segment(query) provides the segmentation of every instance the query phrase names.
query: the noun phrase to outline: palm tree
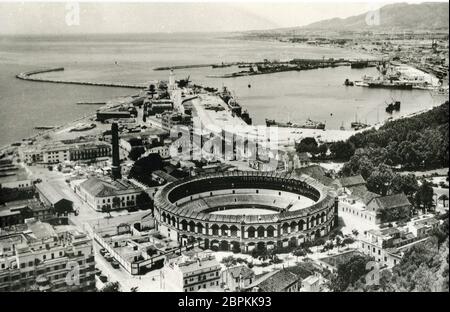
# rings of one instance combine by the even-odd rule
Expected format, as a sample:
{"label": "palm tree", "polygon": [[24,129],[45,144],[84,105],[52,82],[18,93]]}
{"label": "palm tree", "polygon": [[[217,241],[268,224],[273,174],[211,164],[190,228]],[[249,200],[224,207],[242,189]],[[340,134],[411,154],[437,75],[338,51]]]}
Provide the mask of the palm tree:
{"label": "palm tree", "polygon": [[438,199],[442,201],[443,201],[443,207],[445,208],[446,201],[450,200],[449,199],[449,198],[446,194],[442,194]]}

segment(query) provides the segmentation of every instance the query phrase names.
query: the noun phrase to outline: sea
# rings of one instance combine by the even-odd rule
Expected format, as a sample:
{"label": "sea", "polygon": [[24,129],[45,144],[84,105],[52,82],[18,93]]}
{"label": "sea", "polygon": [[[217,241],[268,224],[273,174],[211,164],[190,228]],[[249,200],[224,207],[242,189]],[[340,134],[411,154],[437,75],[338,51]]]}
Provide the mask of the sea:
{"label": "sea", "polygon": [[[45,83],[19,80],[14,76],[21,72],[45,68],[64,67],[65,71],[42,74],[42,77],[84,81],[133,83],[140,84],[162,79],[168,80],[169,71],[154,71],[156,67],[244,61],[285,60],[296,58],[329,58],[364,59],[373,57],[353,50],[271,41],[243,40],[223,34],[205,33],[172,33],[166,34],[51,35],[41,36],[0,36],[0,146],[12,143],[34,134],[36,126],[56,126],[95,112],[98,106],[75,104],[79,102],[104,102],[114,98],[137,94],[137,90],[131,89]],[[249,112],[254,124],[264,124],[266,118],[284,122],[288,121],[302,123],[308,118],[326,123],[326,129],[350,128],[350,123],[355,120],[372,124],[391,117],[384,110],[387,103],[395,99],[401,101],[401,110],[398,114],[405,115],[438,105],[445,101],[445,96],[440,97],[423,90],[391,90],[344,86],[345,79],[360,80],[363,75],[377,76],[376,68],[355,69],[345,66],[304,71],[277,73],[247,77],[225,78],[211,78],[207,76],[242,70],[236,67],[216,68],[207,67],[175,70],[176,79],[189,78],[193,83],[217,88],[228,87],[243,107]]]}

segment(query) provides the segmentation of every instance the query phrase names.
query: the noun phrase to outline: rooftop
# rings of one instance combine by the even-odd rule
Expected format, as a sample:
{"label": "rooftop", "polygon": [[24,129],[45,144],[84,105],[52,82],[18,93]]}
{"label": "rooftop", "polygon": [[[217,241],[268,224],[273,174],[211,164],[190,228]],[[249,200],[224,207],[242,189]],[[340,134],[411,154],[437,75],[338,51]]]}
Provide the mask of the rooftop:
{"label": "rooftop", "polygon": [[246,287],[247,289],[251,289],[255,287],[258,287],[260,291],[267,292],[277,292],[284,291],[288,287],[299,280],[298,276],[295,274],[286,270],[282,269],[283,270],[278,270],[270,272],[266,274],[259,278],[251,284]]}
{"label": "rooftop", "polygon": [[404,193],[400,193],[398,194],[394,194],[386,196],[377,197],[373,200],[375,200],[377,204],[379,209],[391,209],[406,206],[410,206],[411,204],[408,199]]}
{"label": "rooftop", "polygon": [[361,175],[356,175],[354,176],[348,177],[344,177],[340,178],[340,182],[343,187],[348,187],[361,185],[365,185],[367,183]]}
{"label": "rooftop", "polygon": [[55,204],[61,201],[62,200],[67,200],[65,195],[61,190],[61,188],[49,182],[40,182],[42,183],[37,183],[35,184],[36,190],[46,198],[51,204]]}
{"label": "rooftop", "polygon": [[141,189],[127,180],[123,179],[111,181],[105,180],[95,177],[91,177],[80,184],[80,188],[82,188],[91,195],[97,197],[105,197],[126,194],[137,192],[141,192]]}

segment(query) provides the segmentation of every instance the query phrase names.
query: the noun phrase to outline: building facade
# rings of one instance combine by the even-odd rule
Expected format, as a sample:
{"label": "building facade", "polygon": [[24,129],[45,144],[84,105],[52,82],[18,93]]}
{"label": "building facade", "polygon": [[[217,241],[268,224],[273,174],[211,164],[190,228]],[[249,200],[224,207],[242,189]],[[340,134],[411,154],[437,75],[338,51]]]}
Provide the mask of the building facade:
{"label": "building facade", "polygon": [[103,157],[107,157],[111,156],[111,147],[109,144],[102,142],[86,142],[66,144],[61,142],[57,144],[41,146],[25,149],[20,152],[21,157],[25,163],[31,164],[35,163],[52,164],[62,163],[66,161],[73,161],[88,160]]}
{"label": "building facade", "polygon": [[96,177],[92,177],[75,187],[75,192],[92,208],[98,211],[102,211],[106,208],[113,209],[127,209],[136,207],[136,198],[142,191],[142,189],[125,179],[121,179],[113,181],[104,180]]}
{"label": "building facade", "polygon": [[168,291],[189,292],[199,291],[203,289],[220,288],[220,276],[221,266],[212,254],[204,252],[193,255],[188,255],[184,254],[178,257],[167,259],[166,263],[161,271],[161,288]]}
{"label": "building facade", "polygon": [[22,231],[8,232],[0,232],[0,292],[6,291],[95,291],[95,267],[92,240],[84,233],[71,226],[59,226],[53,227],[47,223],[35,222],[26,225],[28,226]]}

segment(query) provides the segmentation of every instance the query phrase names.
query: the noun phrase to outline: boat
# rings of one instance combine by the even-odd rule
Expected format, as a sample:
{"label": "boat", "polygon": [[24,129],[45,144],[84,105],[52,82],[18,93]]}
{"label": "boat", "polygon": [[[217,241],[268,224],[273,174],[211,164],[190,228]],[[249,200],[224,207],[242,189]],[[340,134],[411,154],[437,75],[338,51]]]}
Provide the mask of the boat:
{"label": "boat", "polygon": [[214,64],[213,63],[212,68],[219,68],[230,67],[233,65],[231,64],[226,64],[222,62],[221,64]]}
{"label": "boat", "polygon": [[385,110],[387,111],[385,112],[392,114],[394,110],[395,111],[399,111],[400,109],[401,102],[399,101],[393,101],[387,105]]}
{"label": "boat", "polygon": [[412,90],[413,85],[411,83],[399,81],[388,81],[383,80],[379,81],[367,82],[369,88],[382,88],[397,89],[408,90]]}
{"label": "boat", "polygon": [[315,129],[319,129],[324,130],[325,128],[325,123],[314,121],[308,118],[304,124],[298,124],[290,122],[283,123],[281,122],[276,122],[275,120],[271,119],[266,119],[266,126],[269,127],[274,126],[285,127],[294,128]]}
{"label": "boat", "polygon": [[355,81],[354,84],[356,86],[360,86],[367,87],[370,85],[366,82],[362,81]]}
{"label": "boat", "polygon": [[70,128],[70,132],[75,131],[84,131],[92,129],[96,127],[96,124],[94,123],[88,124],[82,123],[77,125],[71,129]]}
{"label": "boat", "polygon": [[57,126],[37,126],[33,128],[36,130],[50,130],[55,128]]}
{"label": "boat", "polygon": [[351,123],[351,128],[355,129],[353,130],[358,130],[363,129],[371,126],[368,124],[356,121]]}
{"label": "boat", "polygon": [[368,61],[357,60],[355,61],[351,61],[351,68],[365,68],[369,66],[369,65]]}
{"label": "boat", "polygon": [[351,81],[347,78],[344,83],[345,86],[354,86],[354,82]]}
{"label": "boat", "polygon": [[236,116],[241,117],[242,112],[242,108],[240,104],[236,101],[235,96],[233,96],[229,90],[224,86],[222,91],[223,92],[219,93],[219,97],[224,101],[231,110],[233,114],[238,115]]}

